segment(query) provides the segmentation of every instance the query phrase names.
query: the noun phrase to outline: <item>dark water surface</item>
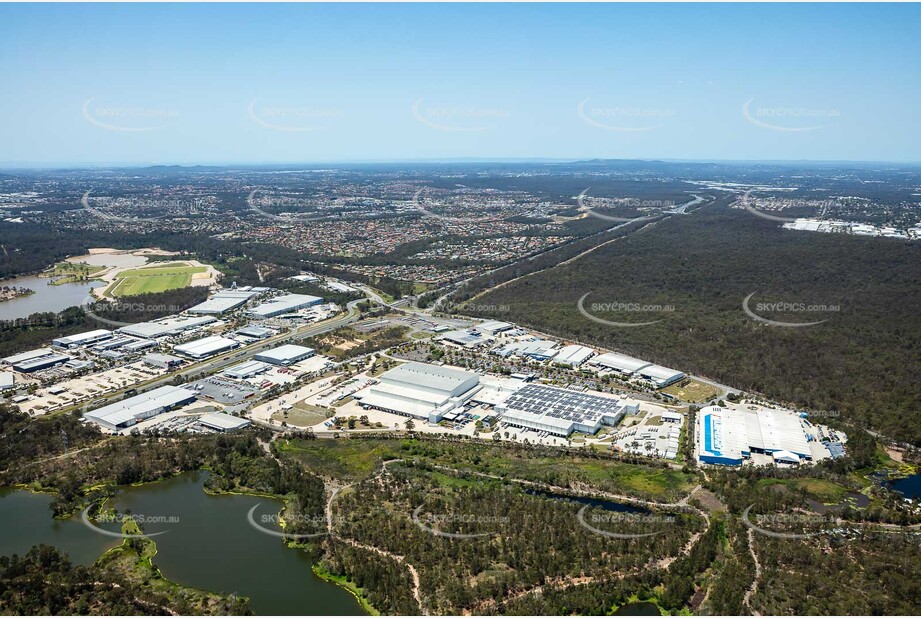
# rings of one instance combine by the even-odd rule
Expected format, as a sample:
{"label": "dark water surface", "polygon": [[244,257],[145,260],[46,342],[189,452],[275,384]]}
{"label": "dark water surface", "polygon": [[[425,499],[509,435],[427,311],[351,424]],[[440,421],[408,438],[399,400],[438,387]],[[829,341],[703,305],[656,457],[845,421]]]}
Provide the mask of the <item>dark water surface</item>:
{"label": "dark water surface", "polygon": [[[211,496],[202,491],[207,472],[193,472],[156,483],[121,489],[112,503],[121,512],[130,513],[142,521],[145,533],[165,532],[154,537],[158,550],[154,561],[166,578],[184,585],[226,594],[235,593],[249,598],[254,611],[261,615],[352,615],[364,613],[356,599],[344,589],[321,580],[312,573],[310,557],[303,551],[286,547],[280,538],[259,532],[250,525],[246,517],[252,506],[260,505],[253,518],[268,529],[281,530],[273,521],[282,505],[278,500],[241,495]],[[23,491],[8,490],[0,494],[0,554],[23,553],[37,543],[47,543],[64,549],[75,563],[90,564],[107,549],[122,542],[87,529],[78,518],[62,521],[53,520],[48,505],[52,498]]]}

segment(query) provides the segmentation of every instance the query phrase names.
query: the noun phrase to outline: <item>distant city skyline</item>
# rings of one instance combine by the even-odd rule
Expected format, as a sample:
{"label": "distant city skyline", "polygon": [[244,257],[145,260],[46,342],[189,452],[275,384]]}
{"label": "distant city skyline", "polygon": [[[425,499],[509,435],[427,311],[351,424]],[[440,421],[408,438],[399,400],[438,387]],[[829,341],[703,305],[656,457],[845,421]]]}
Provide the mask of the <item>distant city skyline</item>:
{"label": "distant city skyline", "polygon": [[742,162],[921,162],[921,128],[915,107],[921,98],[921,7],[916,5],[820,4],[800,5],[658,4],[354,4],[4,5],[0,5],[0,79],[6,96],[0,100],[0,167],[305,164],[619,159]]}

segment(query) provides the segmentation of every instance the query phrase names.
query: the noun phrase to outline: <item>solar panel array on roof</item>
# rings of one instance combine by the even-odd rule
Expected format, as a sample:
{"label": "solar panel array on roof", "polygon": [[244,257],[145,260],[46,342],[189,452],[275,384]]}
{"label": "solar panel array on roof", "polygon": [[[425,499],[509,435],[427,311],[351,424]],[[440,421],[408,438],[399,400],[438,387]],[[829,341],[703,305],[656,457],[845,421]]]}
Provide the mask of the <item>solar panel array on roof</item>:
{"label": "solar panel array on roof", "polygon": [[567,435],[573,431],[593,432],[598,430],[603,423],[615,424],[625,412],[625,408],[618,399],[541,385],[527,384],[509,397],[496,408],[506,422],[539,428],[545,428],[558,434]]}
{"label": "solar panel array on roof", "polygon": [[590,417],[595,417],[619,402],[610,399],[576,392],[537,385],[527,385],[509,397],[506,401],[506,406],[538,414],[545,414],[551,417],[581,422]]}

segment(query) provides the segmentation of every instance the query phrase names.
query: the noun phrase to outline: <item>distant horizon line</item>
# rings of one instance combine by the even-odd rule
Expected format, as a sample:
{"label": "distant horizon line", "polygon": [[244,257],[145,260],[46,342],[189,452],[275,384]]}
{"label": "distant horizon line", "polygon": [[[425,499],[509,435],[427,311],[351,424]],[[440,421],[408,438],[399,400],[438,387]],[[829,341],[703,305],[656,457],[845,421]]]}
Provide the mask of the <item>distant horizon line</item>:
{"label": "distant horizon line", "polygon": [[572,164],[602,162],[682,163],[738,165],[747,164],[763,164],[862,165],[921,165],[920,161],[827,159],[761,159],[675,158],[632,158],[578,157],[572,158],[558,157],[442,157],[438,158],[403,159],[367,159],[311,161],[253,162],[212,162],[156,163],[149,162],[91,163],[80,162],[62,163],[0,162],[0,170],[8,171],[23,170],[102,169],[195,168],[225,168],[236,167],[253,168],[266,167],[285,168],[301,166],[440,164],[499,164],[526,163]]}

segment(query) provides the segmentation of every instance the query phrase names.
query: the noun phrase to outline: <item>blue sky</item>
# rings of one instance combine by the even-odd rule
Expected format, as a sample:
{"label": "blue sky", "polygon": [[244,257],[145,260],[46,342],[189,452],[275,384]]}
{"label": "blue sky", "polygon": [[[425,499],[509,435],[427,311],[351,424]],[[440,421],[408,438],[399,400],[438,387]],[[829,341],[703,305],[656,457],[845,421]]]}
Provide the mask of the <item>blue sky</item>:
{"label": "blue sky", "polygon": [[921,5],[737,5],[385,4],[20,5],[0,4],[0,164],[266,163],[461,158],[572,158],[779,159],[921,161],[921,36]]}

